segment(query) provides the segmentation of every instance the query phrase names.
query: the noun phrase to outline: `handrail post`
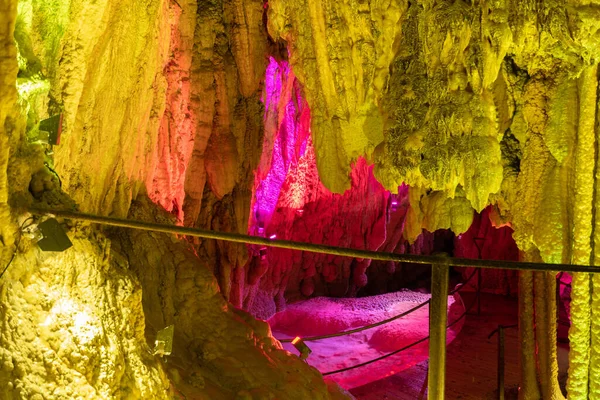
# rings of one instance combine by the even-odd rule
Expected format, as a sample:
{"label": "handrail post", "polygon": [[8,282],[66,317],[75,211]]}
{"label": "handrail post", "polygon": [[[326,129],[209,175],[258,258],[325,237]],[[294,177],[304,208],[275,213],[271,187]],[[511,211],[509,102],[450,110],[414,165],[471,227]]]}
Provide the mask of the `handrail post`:
{"label": "handrail post", "polygon": [[449,265],[441,264],[432,264],[431,299],[429,313],[429,332],[430,336],[429,345],[428,397],[430,400],[443,400],[445,394],[446,338],[447,316],[448,283],[449,277]]}
{"label": "handrail post", "polygon": [[480,267],[478,270],[477,293],[476,292],[477,299],[477,316],[481,315],[481,295],[482,275],[482,270]]}
{"label": "handrail post", "polygon": [[500,325],[498,328],[498,363],[497,372],[498,394],[498,400],[504,400],[505,396],[505,389],[504,385],[505,373],[505,337],[504,326]]}

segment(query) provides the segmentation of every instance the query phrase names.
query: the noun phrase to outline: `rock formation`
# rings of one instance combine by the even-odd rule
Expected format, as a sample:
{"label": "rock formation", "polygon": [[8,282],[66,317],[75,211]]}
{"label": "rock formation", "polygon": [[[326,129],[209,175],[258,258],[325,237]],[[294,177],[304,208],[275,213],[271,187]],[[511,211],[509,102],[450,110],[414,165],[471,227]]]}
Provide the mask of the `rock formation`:
{"label": "rock formation", "polygon": [[[106,398],[165,398],[174,394],[203,398],[263,398],[293,392],[297,398],[334,398],[345,394],[324,383],[317,372],[282,350],[267,327],[233,305],[265,318],[289,301],[317,295],[350,296],[385,285],[384,280],[404,270],[402,266],[347,259],[226,243],[111,230],[61,220],[75,246],[65,254],[45,255],[21,230],[31,222],[26,207],[60,208],[224,231],[396,252],[428,253],[436,249],[436,230],[450,230],[456,252],[475,257],[469,240],[482,235],[487,256],[499,258],[500,242],[515,256],[511,233],[522,260],[598,265],[597,189],[598,181],[598,61],[600,57],[600,4],[592,0],[544,1],[385,0],[377,1],[284,0],[32,1],[0,0],[0,267],[10,266],[0,280],[0,391],[7,398],[87,397]],[[520,396],[525,399],[563,399],[557,383],[555,273],[519,273],[522,380]],[[573,274],[568,399],[599,397],[600,279],[593,274]],[[175,326],[177,351],[172,367],[149,353],[155,331],[172,322]],[[38,122],[61,112],[64,118],[60,145],[49,148]],[[514,275],[503,284],[491,273],[489,288],[514,290]]]}

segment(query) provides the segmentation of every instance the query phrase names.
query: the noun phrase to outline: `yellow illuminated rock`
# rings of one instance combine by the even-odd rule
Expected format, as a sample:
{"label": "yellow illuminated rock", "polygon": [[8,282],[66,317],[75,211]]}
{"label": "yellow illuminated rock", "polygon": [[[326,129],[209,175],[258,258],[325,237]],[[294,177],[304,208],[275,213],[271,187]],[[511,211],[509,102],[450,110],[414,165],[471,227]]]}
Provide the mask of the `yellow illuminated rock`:
{"label": "yellow illuminated rock", "polygon": [[402,25],[401,23],[408,5],[406,1],[392,0],[368,2],[353,0],[346,2],[323,0],[303,0],[299,1],[271,0],[268,4],[268,23],[269,33],[273,38],[286,40],[289,50],[290,62],[298,79],[305,86],[307,99],[311,107],[313,141],[317,155],[317,163],[321,179],[325,186],[335,192],[342,192],[349,188],[349,166],[357,157],[365,154],[370,155],[383,141],[383,121],[379,108],[388,83],[390,66],[393,60]]}
{"label": "yellow illuminated rock", "polygon": [[25,254],[15,259],[0,286],[0,300],[3,305],[3,327],[0,335],[0,397],[5,399],[30,398],[90,398],[171,399],[170,384],[159,360],[152,356],[144,336],[144,316],[141,303],[142,291],[135,277],[110,257],[110,242],[105,240],[90,240],[85,237],[74,240],[73,251],[61,253],[44,253],[31,245]]}
{"label": "yellow illuminated rock", "polygon": [[[150,234],[135,237],[135,246],[123,246],[128,235],[114,232],[106,239],[99,228],[62,222],[74,246],[63,253],[44,253],[19,231],[18,223],[33,223],[23,208],[32,205],[51,208],[75,208],[94,213],[127,217],[134,196],[144,200],[146,188],[157,202],[167,201],[178,218],[185,207],[191,222],[230,224],[243,233],[247,228],[252,168],[259,160],[262,130],[261,81],[264,77],[266,43],[262,21],[262,2],[227,2],[225,14],[221,1],[208,11],[196,2],[74,1],[40,2],[23,0],[17,9],[15,1],[0,1],[3,23],[0,32],[0,89],[0,264],[4,269],[14,252],[15,257],[0,282],[0,399],[75,398],[98,399],[165,399],[180,396],[213,400],[238,398],[342,399],[353,398],[296,357],[283,350],[266,325],[227,303],[213,274],[214,246],[201,258],[183,240]],[[60,112],[65,114],[61,142],[52,152],[39,141],[38,121]],[[168,321],[175,322],[175,350],[167,361],[151,354],[156,332]],[[247,247],[219,245],[230,254],[224,269],[244,266]],[[162,215],[162,223],[176,223],[149,201],[140,218]],[[204,196],[205,182],[195,176],[197,170],[205,171],[212,196]],[[233,218],[227,202],[217,217],[210,214],[223,198],[232,203]],[[255,150],[246,152],[248,142],[257,144]],[[227,29],[231,36],[231,43],[221,35]],[[186,176],[188,160],[195,165]],[[248,97],[241,106],[238,95]]]}
{"label": "yellow illuminated rock", "polygon": [[[108,240],[96,227],[66,225],[75,247],[62,254],[44,254],[18,232],[28,206],[75,208],[89,212],[242,233],[247,233],[254,172],[260,160],[264,129],[263,83],[268,57],[288,60],[311,111],[311,129],[320,179],[333,192],[348,190],[350,165],[363,155],[373,165],[376,178],[394,193],[403,182],[411,187],[403,236],[413,243],[424,230],[450,229],[457,235],[469,229],[473,214],[491,205],[494,225],[510,224],[524,260],[599,265],[599,149],[598,66],[600,59],[600,2],[592,0],[465,1],[461,0],[249,0],[123,0],[0,0],[0,268],[17,254],[0,284],[0,398],[98,398],[157,399],[180,395],[205,399],[330,399],[351,397],[323,380],[318,372],[281,350],[267,326],[228,304],[233,280],[246,278],[247,246],[210,241],[186,241],[152,233],[110,231]],[[557,377],[554,273],[520,273],[521,399],[562,400]],[[600,399],[600,281],[597,275],[574,274],[572,292],[568,399]],[[168,364],[149,353],[155,332],[174,323],[176,349]],[[62,112],[65,120],[60,144],[50,151],[40,138],[39,121]],[[239,306],[244,300],[241,293],[233,293]]]}
{"label": "yellow illuminated rock", "polygon": [[[18,70],[13,34],[17,11],[16,3],[10,0],[1,0],[0,5],[0,10],[7,22],[0,25],[0,51],[6,56],[0,57],[0,91],[2,95],[0,99],[0,221],[0,236],[5,246],[13,245],[13,238],[12,227],[10,223],[10,210],[8,206],[9,188],[8,173],[8,166],[10,154],[9,139],[14,135],[15,121],[18,116],[16,107],[17,95],[15,84]],[[8,259],[10,250],[3,246],[0,250],[0,260]]]}

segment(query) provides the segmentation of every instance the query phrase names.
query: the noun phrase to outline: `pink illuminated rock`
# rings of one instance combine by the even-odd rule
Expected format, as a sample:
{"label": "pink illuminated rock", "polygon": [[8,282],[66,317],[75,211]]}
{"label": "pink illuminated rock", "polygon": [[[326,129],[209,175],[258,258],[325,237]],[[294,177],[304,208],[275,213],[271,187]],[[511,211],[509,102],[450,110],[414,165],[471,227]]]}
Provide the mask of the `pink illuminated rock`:
{"label": "pink illuminated rock", "polygon": [[[302,94],[302,89],[286,62],[271,58],[266,74],[263,100],[265,105],[263,152],[255,175],[254,194],[248,233],[265,237],[275,236],[279,239],[333,245],[351,248],[376,250],[386,243],[388,228],[392,228],[391,236],[395,242],[402,240],[402,227],[408,204],[406,200],[407,187],[395,198],[394,215],[390,216],[391,196],[374,178],[371,165],[360,157],[354,165],[350,175],[351,189],[342,194],[334,194],[324,187],[318,175],[316,159],[310,131],[310,110]],[[273,305],[266,304],[283,295],[289,300],[316,295],[342,296],[354,294],[368,283],[366,272],[371,260],[358,261],[348,258],[278,249],[270,249],[266,258],[268,269],[259,281],[256,288],[247,287],[244,291],[244,307],[265,318],[274,310]],[[251,266],[247,284],[253,285],[257,277]],[[393,250],[397,248],[395,243],[388,246]],[[260,300],[255,296],[261,291]],[[258,253],[253,249],[256,258]]]}
{"label": "pink illuminated rock", "polygon": [[[276,338],[306,337],[332,334],[378,322],[399,314],[429,299],[429,295],[405,290],[398,292],[369,297],[336,299],[317,297],[291,305],[285,310],[276,314],[268,321]],[[323,373],[353,366],[381,355],[404,347],[428,336],[428,306],[424,306],[411,314],[390,323],[352,334],[309,342],[308,344],[313,352],[307,362]],[[428,358],[427,342],[422,342],[395,355],[363,367],[329,376],[347,390],[403,371]],[[464,305],[457,295],[448,297],[448,317],[451,324],[464,312]],[[463,319],[448,329],[447,338],[448,344],[454,340],[462,328]],[[298,354],[290,343],[285,343],[284,348],[293,353]]]}
{"label": "pink illuminated rock", "polygon": [[185,18],[190,19],[189,15],[182,16],[182,8],[174,7],[172,11],[172,24],[170,41],[171,57],[164,70],[165,77],[168,83],[166,97],[166,108],[161,120],[158,134],[157,155],[146,179],[146,187],[149,197],[166,210],[176,215],[179,221],[183,221],[183,211],[185,175],[194,145],[195,121],[190,105],[190,69],[192,61],[191,49],[194,44],[185,28],[191,26]]}
{"label": "pink illuminated rock", "polygon": [[[473,222],[468,231],[456,237],[454,243],[456,257],[465,258],[518,261],[518,249],[512,237],[513,230],[507,226],[495,229],[490,220],[491,206],[483,210],[481,214],[474,214]],[[497,293],[517,293],[518,287],[518,274],[514,271],[491,269],[482,269],[482,290]],[[473,268],[463,268],[463,278],[472,274]],[[477,281],[471,283],[476,286]]]}
{"label": "pink illuminated rock", "polygon": [[315,286],[314,288],[314,283],[313,279],[309,278],[303,280],[301,284],[301,292],[303,296],[310,297],[314,292]]}

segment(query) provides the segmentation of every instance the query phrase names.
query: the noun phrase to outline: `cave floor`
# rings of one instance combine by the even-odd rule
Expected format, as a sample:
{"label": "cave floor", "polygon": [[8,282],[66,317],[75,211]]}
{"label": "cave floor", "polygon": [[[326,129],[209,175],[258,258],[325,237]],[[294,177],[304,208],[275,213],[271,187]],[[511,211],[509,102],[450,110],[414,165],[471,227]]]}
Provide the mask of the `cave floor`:
{"label": "cave floor", "polygon": [[[319,297],[290,305],[283,311],[274,315],[269,321],[275,337],[284,338],[305,337],[335,333],[385,320],[408,310],[430,299],[431,295],[407,290],[374,296],[357,298],[333,298]],[[429,313],[428,304],[401,318],[377,327],[352,334],[310,342],[309,346],[313,352],[307,362],[323,373],[353,366],[386,354],[420,340],[428,335]],[[358,387],[410,368],[426,360],[428,356],[427,342],[423,342],[400,353],[371,364],[344,372],[328,376],[346,389]],[[448,298],[448,321],[455,321],[465,311],[463,302],[457,294]],[[448,330],[447,341],[450,342],[456,338],[464,322],[462,318]],[[284,343],[284,348],[294,354],[298,353],[290,343]]]}
{"label": "cave floor", "polygon": [[[447,349],[446,400],[462,399],[497,399],[497,334],[488,340],[488,335],[500,325],[512,325],[517,323],[517,314],[518,306],[517,299],[498,295],[482,294],[481,315],[468,315],[461,331],[457,338],[449,344]],[[427,374],[428,362],[424,361],[395,375],[352,389],[351,393],[359,400],[411,400],[427,398]],[[516,399],[519,379],[518,337],[516,328],[505,330],[505,377],[506,399]],[[464,293],[463,297],[465,304],[470,304],[474,297],[474,293]]]}

